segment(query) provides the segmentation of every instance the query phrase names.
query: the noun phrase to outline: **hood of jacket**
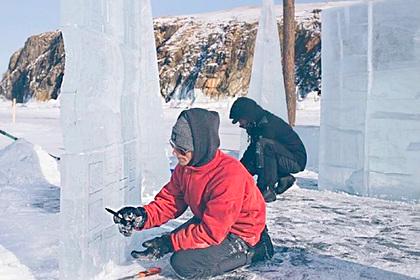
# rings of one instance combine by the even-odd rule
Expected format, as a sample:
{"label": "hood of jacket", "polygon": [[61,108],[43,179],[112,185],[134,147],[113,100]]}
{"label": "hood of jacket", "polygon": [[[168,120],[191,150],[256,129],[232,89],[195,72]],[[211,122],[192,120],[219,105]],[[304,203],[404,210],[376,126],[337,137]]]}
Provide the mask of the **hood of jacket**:
{"label": "hood of jacket", "polygon": [[243,119],[252,122],[256,123],[257,122],[261,119],[264,114],[264,111],[262,107],[258,105],[255,101],[249,98],[245,97],[239,97],[233,104],[230,111],[230,119],[232,119],[232,123],[236,123],[239,119]]}
{"label": "hood of jacket", "polygon": [[190,166],[199,167],[211,161],[214,157],[220,145],[219,133],[218,132],[220,123],[220,119],[218,113],[213,111],[209,111],[201,108],[191,108],[193,109],[186,110],[181,113],[179,117],[183,116],[187,120],[192,132],[193,144],[194,148],[193,153],[193,157],[191,161],[188,165]]}

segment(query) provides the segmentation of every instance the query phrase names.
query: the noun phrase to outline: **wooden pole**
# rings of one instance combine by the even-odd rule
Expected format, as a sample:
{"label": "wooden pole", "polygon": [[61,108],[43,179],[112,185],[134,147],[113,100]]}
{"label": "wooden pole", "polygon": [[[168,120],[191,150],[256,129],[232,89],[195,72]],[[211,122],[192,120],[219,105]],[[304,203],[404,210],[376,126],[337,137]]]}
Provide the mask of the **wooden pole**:
{"label": "wooden pole", "polygon": [[283,72],[287,106],[289,124],[292,126],[295,126],[296,113],[296,97],[295,74],[295,17],[295,7],[294,0],[283,0],[283,36],[284,40],[283,49]]}

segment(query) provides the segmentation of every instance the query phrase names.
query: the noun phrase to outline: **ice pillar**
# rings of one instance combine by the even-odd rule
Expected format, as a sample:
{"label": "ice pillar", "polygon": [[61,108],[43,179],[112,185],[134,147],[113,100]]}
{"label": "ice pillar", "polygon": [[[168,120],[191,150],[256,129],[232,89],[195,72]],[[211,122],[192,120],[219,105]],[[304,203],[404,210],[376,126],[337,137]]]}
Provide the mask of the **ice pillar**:
{"label": "ice pillar", "polygon": [[387,0],[385,1],[370,1],[346,7],[324,10],[322,14],[323,29],[322,34],[322,94],[320,144],[320,162],[319,185],[321,189],[337,190],[362,195],[395,199],[420,200],[420,93],[419,89],[420,65],[420,6],[417,0]]}
{"label": "ice pillar", "polygon": [[259,21],[252,67],[251,79],[247,96],[253,99],[264,108],[287,121],[287,110],[285,93],[282,68],[281,50],[277,22],[273,0],[263,0],[263,5]]}
{"label": "ice pillar", "polygon": [[169,165],[164,150],[169,140],[170,135],[165,135],[163,128],[163,118],[162,101],[160,93],[160,87],[157,57],[152,17],[150,4],[150,0],[140,0],[141,4],[140,26],[140,87],[140,93],[136,104],[139,111],[137,116],[138,120],[140,163],[140,170],[142,190],[142,195],[150,195],[156,193],[163,185],[169,181],[170,173]]}
{"label": "ice pillar", "polygon": [[[161,188],[159,180],[166,180],[169,167],[164,158],[163,146],[158,145],[164,141],[156,132],[162,123],[159,90],[156,86],[158,79],[153,57],[154,38],[151,29],[150,0],[135,1],[131,0],[61,0],[61,22],[66,54],[66,63],[64,79],[61,94],[61,119],[64,135],[65,153],[62,160],[61,219],[62,233],[60,261],[60,279],[92,279],[108,262],[121,263],[135,238],[125,238],[120,235],[109,214],[104,211],[104,207],[117,209],[125,205],[139,205],[141,201],[141,188]],[[155,127],[146,132],[152,123]]]}
{"label": "ice pillar", "polygon": [[[257,102],[260,106],[287,121],[288,121],[286,100],[283,76],[282,67],[282,60],[280,42],[274,4],[272,0],[263,0],[263,4],[260,17],[256,39],[250,83],[247,96]],[[247,137],[246,132],[242,131],[240,143],[240,152],[242,155],[247,146]]]}

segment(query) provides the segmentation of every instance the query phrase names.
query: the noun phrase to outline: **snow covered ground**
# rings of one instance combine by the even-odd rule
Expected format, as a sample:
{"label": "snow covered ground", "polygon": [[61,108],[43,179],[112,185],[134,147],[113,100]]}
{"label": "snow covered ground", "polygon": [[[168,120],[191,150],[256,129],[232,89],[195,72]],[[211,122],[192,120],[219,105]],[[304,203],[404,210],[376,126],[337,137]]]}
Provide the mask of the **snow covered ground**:
{"label": "snow covered ground", "polygon": [[[275,256],[271,261],[234,272],[219,279],[392,279],[420,279],[420,205],[358,197],[339,193],[317,191],[317,151],[319,124],[319,103],[314,96],[309,96],[299,107],[297,118],[297,129],[302,135],[310,153],[309,170],[299,173],[296,185],[268,206],[268,226],[275,245]],[[59,201],[59,168],[49,154],[59,155],[63,152],[61,132],[59,121],[59,103],[30,104],[18,107],[16,124],[11,124],[10,103],[0,102],[0,128],[23,139],[13,142],[0,134],[0,280],[27,279],[58,279]],[[211,103],[202,103],[198,101],[197,105],[211,108],[220,112],[222,147],[234,153],[238,148],[240,130],[228,120],[228,109],[232,101]],[[144,267],[159,265],[163,268],[162,274],[150,279],[171,279],[176,278],[167,263],[167,257],[158,262],[142,263],[132,262],[120,267],[112,264],[96,279],[116,279],[139,271]],[[165,121],[162,125],[168,133],[179,112],[186,107],[179,103],[179,107],[165,106]],[[187,219],[188,215],[168,225],[173,226]]]}

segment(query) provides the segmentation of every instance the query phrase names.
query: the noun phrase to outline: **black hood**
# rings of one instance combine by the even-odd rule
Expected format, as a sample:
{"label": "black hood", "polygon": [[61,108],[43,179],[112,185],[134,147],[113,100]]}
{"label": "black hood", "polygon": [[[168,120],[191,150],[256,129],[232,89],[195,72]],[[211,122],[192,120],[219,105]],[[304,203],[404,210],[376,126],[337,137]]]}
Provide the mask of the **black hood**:
{"label": "black hood", "polygon": [[199,108],[191,108],[193,109],[186,110],[181,113],[179,117],[184,116],[188,122],[191,129],[194,149],[193,153],[193,157],[191,161],[188,165],[191,166],[199,167],[207,163],[213,159],[220,144],[219,134],[218,133],[220,122],[219,116],[217,112],[207,110]]}
{"label": "black hood", "polygon": [[251,122],[256,122],[260,120],[264,114],[264,110],[253,100],[249,98],[245,97],[239,97],[233,104],[230,111],[230,119],[232,119],[232,123],[237,123],[239,119],[243,119],[248,121]]}

